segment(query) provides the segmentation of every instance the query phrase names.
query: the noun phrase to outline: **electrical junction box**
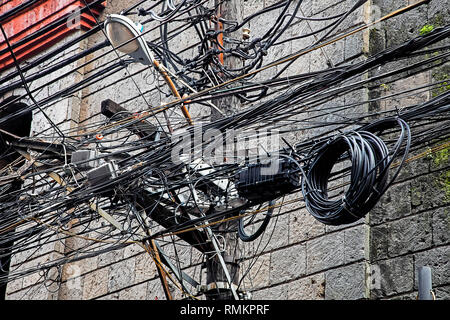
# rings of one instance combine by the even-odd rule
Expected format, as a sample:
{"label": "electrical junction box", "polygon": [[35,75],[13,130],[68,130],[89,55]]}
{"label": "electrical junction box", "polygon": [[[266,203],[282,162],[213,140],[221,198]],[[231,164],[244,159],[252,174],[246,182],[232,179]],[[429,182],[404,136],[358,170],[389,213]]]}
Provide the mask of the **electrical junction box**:
{"label": "electrical junction box", "polygon": [[80,170],[87,169],[91,169],[95,167],[96,167],[98,161],[96,159],[96,152],[93,150],[78,150],[74,152],[73,151],[71,158],[71,162],[77,166],[77,168],[82,169]]}
{"label": "electrical junction box", "polygon": [[117,177],[119,168],[115,162],[108,162],[96,168],[92,169],[86,173],[88,181],[88,183],[92,186],[100,185],[101,184]]}
{"label": "electrical junction box", "polygon": [[294,190],[300,186],[300,181],[299,168],[295,162],[287,158],[280,158],[271,161],[265,164],[262,163],[250,164],[236,174],[235,181],[236,188],[240,197],[245,198],[252,202],[257,201],[269,201]]}

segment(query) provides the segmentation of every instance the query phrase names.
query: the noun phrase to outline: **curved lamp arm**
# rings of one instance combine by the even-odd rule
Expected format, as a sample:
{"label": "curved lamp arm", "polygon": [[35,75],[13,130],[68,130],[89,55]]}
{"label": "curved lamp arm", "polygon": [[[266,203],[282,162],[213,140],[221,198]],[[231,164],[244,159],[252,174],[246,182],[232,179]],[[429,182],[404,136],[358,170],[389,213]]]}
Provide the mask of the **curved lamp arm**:
{"label": "curved lamp arm", "polygon": [[[107,16],[104,26],[106,34],[112,45],[117,50],[130,56],[135,60],[145,65],[154,65],[155,67],[162,76],[169,87],[173,95],[178,99],[182,99],[174,83],[165,69],[154,57],[146,42],[142,36],[142,26],[138,27],[132,20],[122,15],[112,14]],[[191,125],[194,124],[186,107],[185,103],[181,103],[181,110],[188,123]]]}

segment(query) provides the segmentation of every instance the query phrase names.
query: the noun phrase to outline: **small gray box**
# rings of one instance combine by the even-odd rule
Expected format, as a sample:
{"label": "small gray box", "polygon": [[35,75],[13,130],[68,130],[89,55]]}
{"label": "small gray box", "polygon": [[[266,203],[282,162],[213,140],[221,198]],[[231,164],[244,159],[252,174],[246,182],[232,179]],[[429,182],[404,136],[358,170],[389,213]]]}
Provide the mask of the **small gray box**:
{"label": "small gray box", "polygon": [[118,176],[117,175],[118,168],[116,164],[112,162],[109,162],[87,172],[87,178],[90,185],[93,186],[100,184],[109,180]]}
{"label": "small gray box", "polygon": [[[97,162],[96,157],[96,152],[93,150],[80,150],[73,152],[71,158],[71,162],[76,165],[79,169],[91,169],[95,167]],[[90,161],[87,160],[92,160]]]}

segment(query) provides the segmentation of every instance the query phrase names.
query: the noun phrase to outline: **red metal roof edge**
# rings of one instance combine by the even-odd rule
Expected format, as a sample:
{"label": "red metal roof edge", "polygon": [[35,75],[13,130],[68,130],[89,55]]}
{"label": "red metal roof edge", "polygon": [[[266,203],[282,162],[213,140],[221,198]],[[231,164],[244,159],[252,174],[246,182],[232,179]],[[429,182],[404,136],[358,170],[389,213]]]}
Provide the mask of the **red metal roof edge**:
{"label": "red metal roof edge", "polygon": [[[67,23],[61,25],[36,38],[14,49],[14,52],[19,62],[29,58],[41,52],[60,41],[76,30],[82,29],[85,30],[93,28],[96,24],[95,18],[88,11],[81,14],[79,19],[74,19]],[[41,16],[34,20],[28,20],[21,26],[25,27],[19,32],[9,37],[10,43],[14,43],[25,37],[30,35],[42,28],[52,23],[61,17],[68,16],[74,11],[74,8],[81,8],[85,7],[84,2],[79,0],[66,0],[64,7],[54,6],[52,12],[44,18]],[[13,57],[8,53],[0,56],[0,72],[11,66],[14,62]],[[97,16],[99,15],[101,10],[106,6],[106,0],[94,8],[91,8],[92,13]],[[27,15],[22,12],[11,18],[10,23],[19,23],[16,19],[22,19],[33,15]],[[45,5],[52,1],[63,2],[55,0],[45,0],[45,3],[39,2],[34,5]],[[1,36],[0,49],[6,48],[6,43]],[[88,3],[95,0],[89,0]]]}

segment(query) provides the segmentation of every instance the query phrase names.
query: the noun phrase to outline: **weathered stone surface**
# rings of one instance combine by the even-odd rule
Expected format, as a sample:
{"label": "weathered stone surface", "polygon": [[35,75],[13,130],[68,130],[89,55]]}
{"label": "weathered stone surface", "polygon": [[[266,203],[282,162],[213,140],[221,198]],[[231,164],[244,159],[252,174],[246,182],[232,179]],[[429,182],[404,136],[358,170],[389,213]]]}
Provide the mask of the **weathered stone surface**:
{"label": "weathered stone surface", "polygon": [[333,226],[334,225],[325,225],[325,229],[326,233],[330,233],[341,230],[360,225],[362,224],[364,220],[362,219],[361,219],[349,224]]}
{"label": "weathered stone surface", "polygon": [[320,273],[293,281],[288,283],[288,300],[320,300],[324,299],[325,295],[325,273]]}
{"label": "weathered stone surface", "polygon": [[147,282],[147,300],[166,300],[166,297],[161,283],[159,279],[160,278],[153,280]]}
{"label": "weathered stone surface", "polygon": [[102,296],[97,299],[94,300],[119,300],[120,292],[114,292],[116,293],[107,294],[109,295]]}
{"label": "weathered stone surface", "polygon": [[388,254],[388,248],[389,230],[388,225],[384,224],[385,225],[380,225],[375,227],[371,227],[369,233],[370,231],[369,246],[369,253],[370,251],[369,257],[370,261],[376,261],[380,259],[387,258]]}
{"label": "weathered stone surface", "polygon": [[261,255],[248,260],[243,261],[240,265],[240,271],[242,276],[246,275],[242,284],[244,288],[248,288],[255,289],[268,286],[270,278],[270,263],[271,253],[266,253],[268,254]]}
{"label": "weathered stone surface", "polygon": [[444,26],[448,24],[450,20],[450,14],[449,10],[450,4],[449,0],[443,0],[441,1],[430,1],[428,5],[428,23],[436,27],[440,27]]}
{"label": "weathered stone surface", "polygon": [[[408,179],[409,181],[413,177],[426,174],[430,171],[430,159],[433,157],[431,156],[426,156],[411,162],[404,163],[400,171],[400,173],[396,180],[398,182]],[[427,151],[429,147],[426,147],[416,152],[418,154]]]}
{"label": "weathered stone surface", "polygon": [[78,261],[73,263],[69,263],[64,265],[62,271],[62,282],[60,287],[58,299],[65,300],[75,300],[83,299],[83,285],[84,275],[89,272],[95,270],[98,266],[92,261],[96,261],[95,257],[82,261]]}
{"label": "weathered stone surface", "polygon": [[145,300],[147,297],[147,283],[143,283],[141,284],[135,285],[131,287],[121,290],[119,294],[119,299],[122,300]]}
{"label": "weathered stone surface", "polygon": [[[265,241],[269,241],[267,247],[266,245],[265,251],[276,249],[280,247],[288,245],[289,233],[289,214],[281,214],[273,217],[272,218],[265,232],[266,233],[266,237]],[[269,240],[268,235],[272,233],[272,237]]]}
{"label": "weathered stone surface", "polygon": [[366,225],[358,225],[358,226],[347,229],[344,232],[344,262],[349,263],[363,259],[364,259],[365,255],[365,242],[367,229]]}
{"label": "weathered stone surface", "polygon": [[135,277],[135,283],[137,283],[154,278],[157,274],[157,271],[156,266],[153,260],[150,255],[145,252],[146,253],[142,253],[135,257],[135,271],[134,269]]}
{"label": "weathered stone surface", "polygon": [[390,224],[389,228],[388,254],[392,257],[402,254],[416,251],[430,247],[432,244],[432,229],[431,225],[432,221],[432,215],[427,212],[425,213],[395,221]]}
{"label": "weathered stone surface", "polygon": [[132,244],[126,247],[125,247],[123,251],[124,251],[123,258],[125,259],[130,257],[134,257],[141,253],[145,251],[142,247],[136,244]]}
{"label": "weathered stone surface", "polygon": [[409,215],[411,212],[411,204],[410,183],[406,182],[401,184],[395,185],[388,189],[381,199],[379,203],[370,211],[369,216],[369,220],[371,225],[378,224],[388,221],[396,219]]}
{"label": "weathered stone surface", "polygon": [[[388,33],[387,42],[388,47],[396,45],[413,37],[419,35],[420,27],[417,22],[421,21],[425,23],[427,20],[427,10],[426,6],[421,6],[413,10],[404,13],[381,23],[381,27],[387,30]],[[404,7],[405,3],[400,1],[382,0],[377,0],[373,2],[380,8],[381,14],[383,16],[397,9]]]}
{"label": "weathered stone surface", "polygon": [[264,8],[264,1],[256,0],[244,0],[242,4],[243,14],[244,18],[251,15]]}
{"label": "weathered stone surface", "polygon": [[433,211],[432,226],[433,240],[433,244],[437,245],[441,244],[450,243],[450,207],[443,207]]}
{"label": "weathered stone surface", "polygon": [[316,237],[325,233],[325,225],[321,223],[317,220],[308,212],[306,208],[304,208],[297,211],[289,213],[289,244],[301,242],[311,238]]}
{"label": "weathered stone surface", "polygon": [[379,281],[376,279],[379,284],[379,288],[374,288],[371,292],[371,298],[376,298],[398,294],[409,291],[413,289],[414,267],[412,254],[392,259],[380,261],[377,264],[380,273],[380,277]]}
{"label": "weathered stone surface", "polygon": [[327,56],[320,50],[316,50],[308,54],[310,58],[309,64],[310,68],[310,72],[314,72],[326,69],[328,68],[327,61]]}
{"label": "weathered stone surface", "polygon": [[[42,276],[37,272],[35,272],[23,278],[23,288],[25,288],[36,285],[42,281]],[[34,267],[34,264],[30,264],[33,265]]]}
{"label": "weathered stone surface", "polygon": [[121,261],[109,266],[108,279],[108,292],[115,291],[127,287],[134,282],[135,272],[135,258],[129,258]]}
{"label": "weathered stone surface", "polygon": [[88,274],[84,276],[83,287],[83,300],[88,300],[104,295],[108,293],[108,269],[102,268]]}
{"label": "weathered stone surface", "polygon": [[280,250],[275,251],[271,253],[270,262],[270,283],[273,284],[278,283],[304,275],[306,271],[306,245],[295,245],[290,247]]}
{"label": "weathered stone surface", "polygon": [[[414,255],[415,262],[415,266],[416,270],[422,266],[429,266],[432,270],[432,280],[433,286],[438,286],[450,283],[450,273],[448,272],[450,269],[450,247],[448,244],[447,246],[439,247],[418,253]],[[417,279],[415,284],[417,287]]]}
{"label": "weathered stone surface", "polygon": [[435,289],[434,291],[436,296],[436,300],[450,300],[450,286],[448,285],[446,286],[440,287]]}
{"label": "weathered stone surface", "polygon": [[[381,86],[383,93],[382,95],[389,95],[403,92],[412,88],[419,87],[429,83],[430,81],[430,72],[423,72],[412,76],[403,75],[405,76],[400,79],[396,79],[396,81],[389,84],[385,86]],[[428,91],[423,92],[423,90],[412,91],[412,94],[404,96],[403,95],[386,98],[381,104],[384,110],[393,110],[397,107],[400,110],[407,106],[417,105],[426,101],[430,98]],[[403,67],[403,64],[399,64],[398,67]],[[397,66],[395,62],[391,64]],[[387,79],[382,80],[387,82]],[[409,63],[413,63],[410,60]],[[403,177],[399,177],[400,179]]]}
{"label": "weathered stone surface", "polygon": [[20,300],[51,300],[48,298],[50,298],[48,290],[42,285],[37,285],[32,287],[27,290],[20,292]]}
{"label": "weathered stone surface", "polygon": [[388,298],[380,298],[383,300],[417,300],[418,294],[418,292],[412,292],[410,293],[402,294],[400,295]]}
{"label": "weathered stone surface", "polygon": [[308,274],[340,265],[344,263],[344,253],[345,249],[344,244],[344,233],[335,232],[337,233],[327,234],[318,238],[313,239],[307,242],[306,246],[307,258],[307,263],[306,272]]}
{"label": "weathered stone surface", "polygon": [[264,289],[251,292],[252,296],[252,300],[287,300],[289,296],[288,291],[289,293],[289,288],[288,284],[279,284],[281,285],[276,285],[269,288]]}
{"label": "weathered stone surface", "polygon": [[123,259],[123,254],[124,254],[123,250],[113,250],[115,251],[110,251],[105,253],[98,256],[98,266],[101,267],[117,262]]}
{"label": "weathered stone surface", "polygon": [[363,39],[363,35],[362,33],[358,33],[345,38],[344,51],[344,60],[349,60],[363,53],[363,46],[364,42]]}
{"label": "weathered stone surface", "polygon": [[336,2],[326,1],[311,1],[311,9],[312,15],[315,15],[322,12],[323,11],[327,10],[330,11],[337,8],[335,7],[340,4]]}
{"label": "weathered stone surface", "polygon": [[8,281],[7,288],[8,295],[11,295],[16,292],[23,288],[23,278],[19,278],[9,282]]}
{"label": "weathered stone surface", "polygon": [[365,266],[363,262],[354,264],[326,271],[325,274],[325,299],[330,300],[336,300],[347,299],[345,300],[361,299],[365,297]]}
{"label": "weathered stone surface", "polygon": [[23,296],[23,293],[19,291],[20,292],[7,292],[5,298],[5,300],[21,300]]}

